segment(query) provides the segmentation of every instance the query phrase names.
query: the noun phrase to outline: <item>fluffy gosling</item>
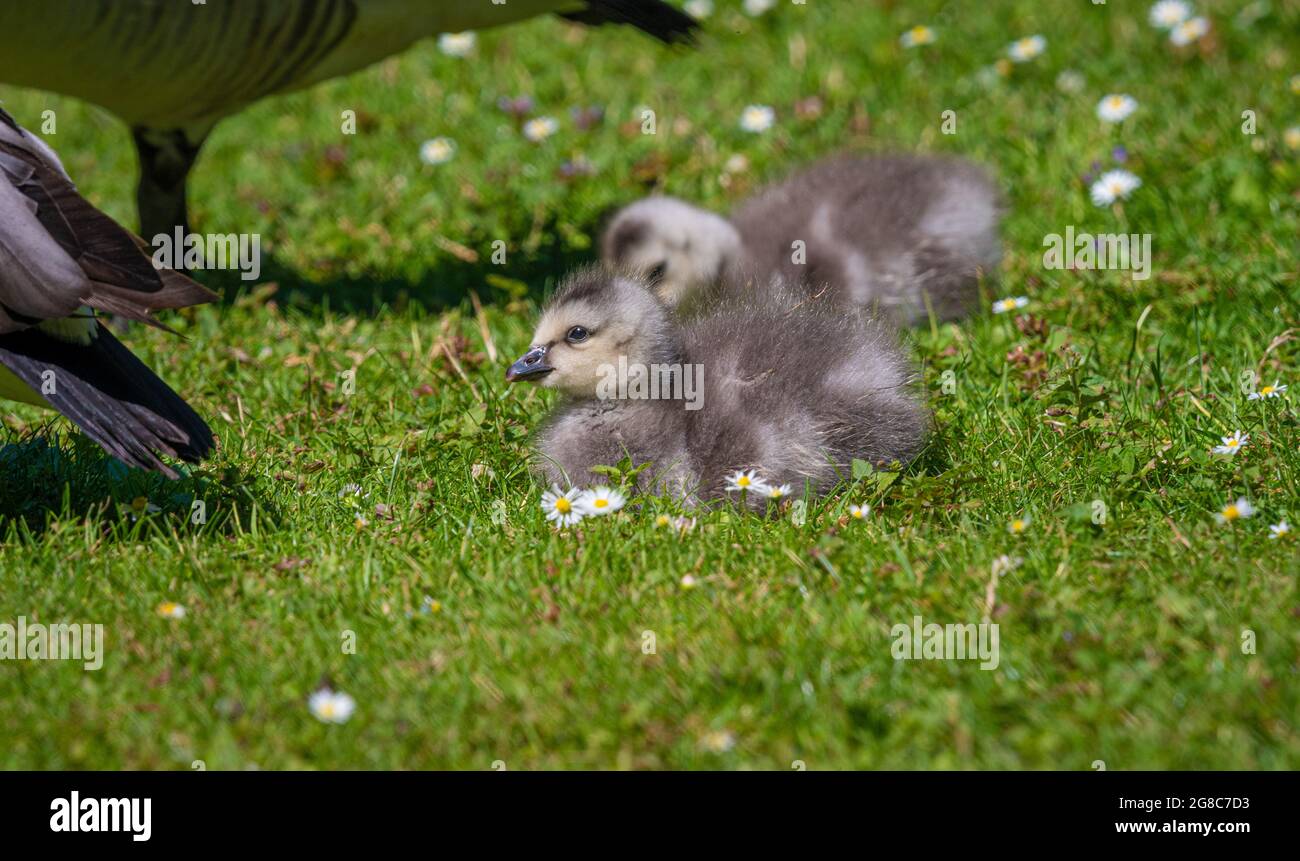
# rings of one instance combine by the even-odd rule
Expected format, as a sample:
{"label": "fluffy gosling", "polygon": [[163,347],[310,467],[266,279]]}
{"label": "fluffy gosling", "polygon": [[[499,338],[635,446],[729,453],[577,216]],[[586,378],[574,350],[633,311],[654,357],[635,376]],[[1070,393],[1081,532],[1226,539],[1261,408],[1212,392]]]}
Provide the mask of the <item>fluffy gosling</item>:
{"label": "fluffy gosling", "polygon": [[878,464],[908,461],[921,450],[929,425],[929,412],[912,386],[916,373],[887,324],[858,311],[847,312],[830,301],[775,289],[740,300],[720,297],[691,319],[679,320],[642,278],[592,267],[569,276],[545,306],[530,349],[506,371],[508,382],[529,381],[561,391],[564,398],[536,435],[541,470],[549,483],[567,486],[605,481],[592,467],[616,464],[628,457],[634,465],[651,464],[638,476],[643,490],[680,497],[692,503],[726,495],[728,475],[750,470],[768,484],[824,492],[846,475],[854,458]]}

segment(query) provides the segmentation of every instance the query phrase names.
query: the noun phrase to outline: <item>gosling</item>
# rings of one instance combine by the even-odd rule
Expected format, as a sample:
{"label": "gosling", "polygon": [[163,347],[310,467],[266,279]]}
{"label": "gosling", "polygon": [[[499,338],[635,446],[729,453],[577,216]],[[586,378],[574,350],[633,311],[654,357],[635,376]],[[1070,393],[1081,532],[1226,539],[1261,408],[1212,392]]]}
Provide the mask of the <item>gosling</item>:
{"label": "gosling", "polygon": [[929,413],[913,386],[917,371],[899,347],[893,328],[858,310],[848,312],[830,301],[776,288],[748,298],[719,297],[692,319],[679,319],[640,276],[591,267],[570,275],[546,304],[529,350],[506,373],[507,382],[529,381],[560,391],[564,398],[536,436],[540,470],[553,485],[583,485],[606,481],[593,468],[629,460],[635,466],[649,465],[637,477],[639,489],[681,498],[689,504],[725,496],[729,478],[742,470],[771,485],[823,494],[848,473],[855,458],[876,464],[907,463],[921,450],[929,427]]}
{"label": "gosling", "polygon": [[931,312],[941,321],[968,315],[977,300],[979,275],[996,273],[1001,259],[999,228],[1001,205],[996,187],[983,168],[962,159],[900,155],[871,157],[842,156],[823,161],[759,193],[741,204],[729,220],[671,197],[650,197],[625,207],[612,220],[602,237],[601,252],[605,264],[645,273],[664,302],[675,307],[713,287],[743,292],[779,282],[809,291],[827,289],[844,305],[877,306],[899,323],[912,324],[927,319]]}

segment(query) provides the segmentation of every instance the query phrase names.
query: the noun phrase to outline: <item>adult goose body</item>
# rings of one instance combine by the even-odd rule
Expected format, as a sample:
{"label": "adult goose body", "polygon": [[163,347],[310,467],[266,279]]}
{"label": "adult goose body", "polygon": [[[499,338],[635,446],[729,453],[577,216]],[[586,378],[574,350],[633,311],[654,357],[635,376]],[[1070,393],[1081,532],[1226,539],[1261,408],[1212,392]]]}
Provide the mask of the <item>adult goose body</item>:
{"label": "adult goose body", "polygon": [[131,127],[142,165],[138,199],[142,235],[149,237],[186,223],[185,181],[203,140],[219,120],[264,97],[300,88],[365,67],[434,34],[490,28],[550,12],[590,24],[625,22],[667,42],[688,39],[694,20],[661,0],[473,0],[234,0],[197,4],[182,0],[4,0],[0,10],[0,82],[48,90],[84,99],[108,109]]}

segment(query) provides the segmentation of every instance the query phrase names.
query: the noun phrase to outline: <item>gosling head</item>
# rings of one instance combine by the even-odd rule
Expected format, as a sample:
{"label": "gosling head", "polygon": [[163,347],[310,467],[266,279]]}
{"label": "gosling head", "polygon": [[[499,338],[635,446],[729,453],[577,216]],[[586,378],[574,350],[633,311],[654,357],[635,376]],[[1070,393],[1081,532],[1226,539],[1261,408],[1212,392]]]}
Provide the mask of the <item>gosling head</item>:
{"label": "gosling head", "polygon": [[546,304],[528,351],[506,370],[507,382],[532,381],[577,397],[596,397],[598,384],[617,371],[621,357],[628,367],[673,362],[679,350],[668,312],[642,279],[593,267],[570,275]]}
{"label": "gosling head", "polygon": [[611,221],[602,238],[602,259],[605,264],[642,275],[665,304],[673,308],[693,292],[711,285],[720,279],[726,267],[739,257],[741,248],[740,234],[726,219],[672,197],[650,197],[625,207]]}

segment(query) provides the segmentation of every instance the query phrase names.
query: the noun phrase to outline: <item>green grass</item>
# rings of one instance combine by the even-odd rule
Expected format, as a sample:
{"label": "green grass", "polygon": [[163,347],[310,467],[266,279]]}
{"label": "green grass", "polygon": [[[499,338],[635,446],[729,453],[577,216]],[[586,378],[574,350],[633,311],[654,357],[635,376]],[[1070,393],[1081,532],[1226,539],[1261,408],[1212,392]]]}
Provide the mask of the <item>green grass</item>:
{"label": "green grass", "polygon": [[[212,422],[222,450],[178,483],[122,469],[50,415],[6,402],[0,415],[0,618],[103,623],[108,654],[97,673],[66,663],[0,662],[0,767],[19,768],[339,768],[719,768],[1029,768],[1300,768],[1300,558],[1294,538],[1268,540],[1268,523],[1300,520],[1296,255],[1300,167],[1282,132],[1299,121],[1300,8],[1272,0],[1257,21],[1241,23],[1237,3],[1197,2],[1214,23],[1213,40],[1179,53],[1145,19],[1147,4],[998,2],[969,13],[955,3],[783,5],[756,22],[722,0],[698,51],[668,51],[635,34],[538,21],[482,35],[474,60],[445,58],[430,43],[350,78],[261,103],[217,127],[192,180],[195,228],[263,234],[265,284],[251,288],[226,273],[203,275],[228,301],[168,318],[187,339],[136,329],[128,342]],[[831,151],[958,151],[995,167],[1008,197],[1006,266],[986,297],[1029,295],[1028,325],[982,310],[970,321],[912,332],[938,427],[928,451],[900,475],[870,475],[809,506],[806,523],[713,511],[683,536],[653,525],[663,500],[558,534],[542,520],[527,438],[551,403],[539,390],[504,385],[503,366],[528,344],[536,303],[567,269],[589,259],[603,213],[656,187],[723,210],[765,181]],[[83,192],[131,225],[134,163],[125,128],[102,112],[65,98],[5,89],[6,109],[33,127],[46,107],[58,112],[56,145]],[[1154,277],[1044,270],[1042,237],[1066,229],[1153,233]],[[978,622],[988,609],[1000,627],[1001,665],[891,659],[890,627],[911,621]],[[1144,185],[1119,209],[1094,208],[1079,177],[1120,143]],[[526,94],[561,123],[555,138],[531,145],[496,107],[498,97]],[[356,697],[357,714],[343,726],[318,723],[305,701],[323,681]],[[1038,31],[1048,52],[990,82],[980,76],[1013,38]],[[1130,92],[1142,107],[1117,129],[1100,124],[1093,109],[1106,92]],[[1292,384],[1290,399],[1248,402],[1239,383],[1243,371]],[[765,136],[742,133],[736,121],[747,103],[773,104],[779,121]],[[456,159],[436,168],[418,160],[419,142],[441,134],[458,141]],[[936,26],[939,42],[917,52],[899,49],[897,35],[917,22]],[[1236,496],[1249,496],[1260,513],[1226,528],[1212,514]],[[1219,436],[1240,428],[1251,444],[1231,460],[1209,455]],[[581,132],[569,109],[603,105],[605,124]],[[596,175],[563,181],[560,164],[582,155]],[[1084,75],[1084,91],[1069,95],[1054,83],[1066,68]],[[1024,563],[989,584],[992,560],[1006,553]],[[658,135],[640,135],[640,105],[657,110]],[[133,520],[129,505],[141,495],[163,510]],[[339,134],[344,109],[359,111],[361,133]],[[468,291],[481,296],[490,342],[482,337]],[[844,519],[857,500],[874,505],[866,523]],[[184,620],[160,618],[161,601],[185,605]],[[509,244],[506,266],[488,260],[495,239]],[[193,498],[206,502],[207,524],[188,521]],[[957,111],[957,134],[939,133],[945,109]],[[1258,134],[1242,134],[1242,110],[1257,112]],[[357,368],[355,395],[343,394],[341,372]],[[816,118],[794,108],[814,96],[822,103]],[[1033,522],[1020,537],[1007,524],[1027,513]],[[1092,523],[1092,500],[1105,502],[1105,524]],[[657,654],[642,653],[644,631],[655,632]],[[722,179],[735,154],[749,167]]]}

